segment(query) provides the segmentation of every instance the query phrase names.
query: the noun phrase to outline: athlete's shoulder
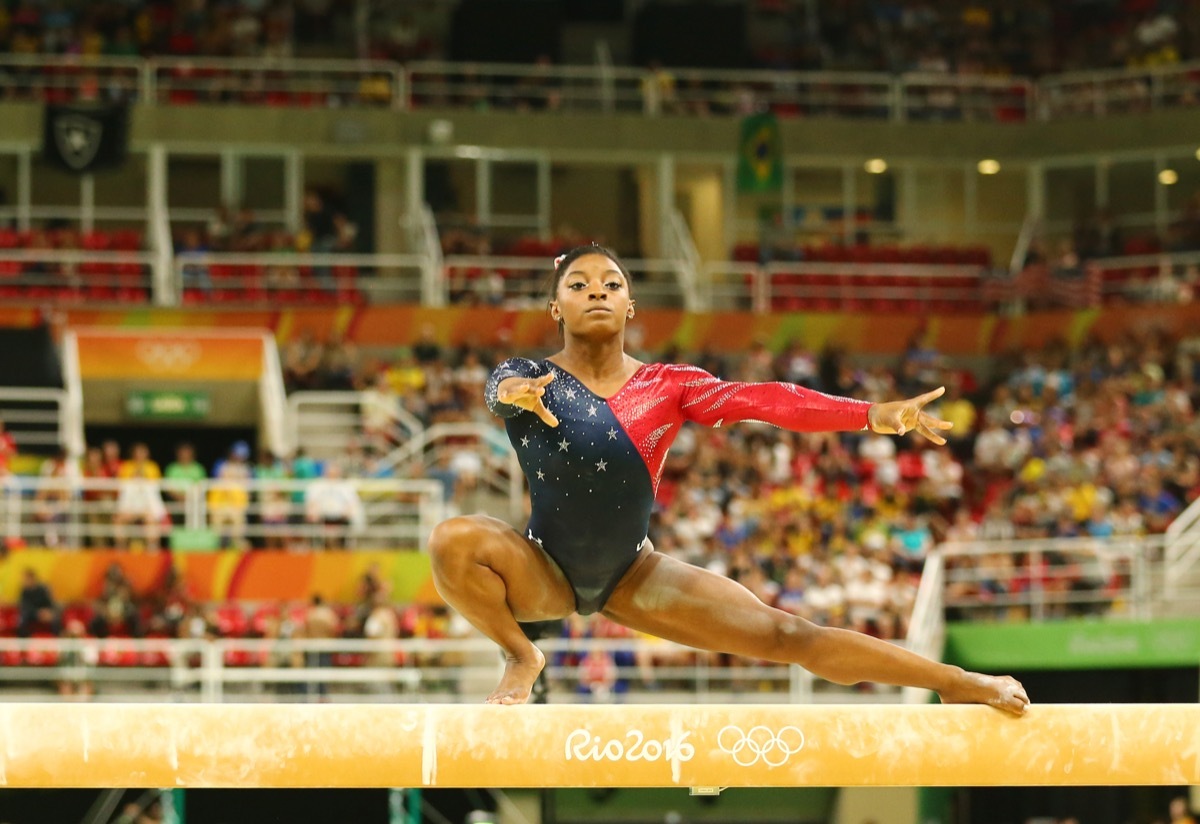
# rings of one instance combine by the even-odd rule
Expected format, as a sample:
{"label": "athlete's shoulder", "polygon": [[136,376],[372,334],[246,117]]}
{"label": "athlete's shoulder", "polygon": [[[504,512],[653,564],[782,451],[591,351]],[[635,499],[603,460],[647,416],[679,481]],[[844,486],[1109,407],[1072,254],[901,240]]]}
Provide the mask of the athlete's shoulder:
{"label": "athlete's shoulder", "polygon": [[657,370],[653,375],[658,378],[673,383],[688,385],[697,385],[701,382],[708,382],[717,380],[711,373],[693,364],[656,363],[647,365]]}

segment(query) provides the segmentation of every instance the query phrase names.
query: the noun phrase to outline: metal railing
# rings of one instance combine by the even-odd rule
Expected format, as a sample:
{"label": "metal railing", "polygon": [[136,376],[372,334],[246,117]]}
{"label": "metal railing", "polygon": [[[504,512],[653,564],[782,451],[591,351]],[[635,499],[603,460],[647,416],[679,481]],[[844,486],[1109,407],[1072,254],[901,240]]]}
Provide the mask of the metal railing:
{"label": "metal railing", "polygon": [[406,65],[410,96],[406,104],[411,108],[461,108],[477,110],[547,111],[611,113],[653,113],[647,72],[637,69],[585,65],[559,66],[419,61]]}
{"label": "metal railing", "polygon": [[[288,414],[289,452],[302,445],[310,455],[318,457],[343,455],[352,440],[364,436],[364,407],[371,402],[369,393],[346,391],[297,391],[287,397]],[[398,445],[420,435],[424,429],[422,422],[398,404],[391,411],[390,425],[387,432],[380,434],[391,444]]]}
{"label": "metal railing", "polygon": [[174,281],[184,303],[232,302],[274,304],[280,302],[327,304],[353,302],[384,303],[406,302],[422,302],[426,258],[414,255],[267,253],[255,254],[183,252],[175,256],[173,263]]}
{"label": "metal railing", "polygon": [[0,58],[0,100],[75,101],[135,101],[166,105],[214,104],[319,107],[364,107],[586,112],[684,116],[735,116],[768,109],[784,116],[822,116],[884,120],[960,120],[1014,122],[1116,114],[1195,105],[1200,99],[1200,62],[1167,66],[1050,75],[1039,79],[974,75],[772,71],[762,70],[644,69],[606,65],[531,65],[417,61],[405,65],[382,61],[277,59],[177,58],[134,59],[47,55],[5,55]]}
{"label": "metal railing", "polygon": [[[194,483],[138,478],[119,480],[63,476],[31,478],[8,476],[0,489],[0,528],[6,538],[40,546],[65,547],[142,545],[152,549],[172,540],[173,530],[184,529],[210,547],[249,545],[312,548],[418,549],[424,546],[433,527],[445,517],[443,485],[433,480],[361,479],[267,480],[219,478]],[[322,507],[329,498],[342,505],[335,509]]]}
{"label": "metal railing", "polygon": [[1101,117],[1109,115],[1145,112],[1177,107],[1194,106],[1200,103],[1200,60],[1186,63],[1142,68],[1074,72],[1044,77],[1038,82],[1038,114],[1041,120],[1058,120],[1079,117]]}
{"label": "metal railing", "polygon": [[[47,688],[63,684],[93,686],[98,700],[145,699],[168,691],[176,700],[202,702],[291,701],[392,702],[402,693],[406,701],[449,703],[480,703],[498,683],[505,664],[495,644],[478,637],[466,639],[328,640],[296,639],[68,639],[62,638],[0,639],[0,688],[8,701],[44,696]],[[715,656],[667,642],[638,639],[544,639],[536,642],[547,658],[545,674],[551,702],[610,701],[653,703],[676,700],[696,702],[897,703],[900,691],[883,686],[867,691],[831,685],[797,666],[740,660],[733,666],[719,664]],[[588,656],[608,656],[605,680],[591,677],[582,662]]]}
{"label": "metal railing", "polygon": [[1200,252],[1177,252],[1147,255],[1101,258],[1088,261],[1087,267],[1095,269],[1099,276],[1099,290],[1104,300],[1118,299],[1130,302],[1155,302],[1172,303],[1189,302],[1194,296],[1193,292],[1200,287]]}
{"label": "metal railing", "polygon": [[[515,307],[542,308],[546,305],[552,262],[543,257],[447,255],[444,259],[444,286],[449,302],[472,301],[487,304]],[[687,278],[680,271],[680,261],[672,259],[623,259],[634,280],[633,290],[640,305],[680,307],[685,303],[681,285]]]}
{"label": "metal railing", "polygon": [[[438,470],[456,476],[468,476],[472,485],[499,497],[504,503],[504,517],[517,524],[525,516],[524,497],[524,479],[517,456],[502,427],[492,424],[466,423],[438,423],[424,429],[399,446],[379,462],[379,469],[404,477],[419,477]],[[454,490],[446,490],[449,497]]]}
{"label": "metal railing", "polygon": [[[1191,587],[1200,590],[1200,499],[1194,501],[1177,516],[1168,527],[1164,536],[1164,550],[1165,574],[1164,589],[1166,596],[1173,600],[1179,600]],[[1200,592],[1196,592],[1197,600],[1200,601]]]}
{"label": "metal railing", "polygon": [[[935,551],[926,558],[909,622],[907,636],[905,640],[908,649],[933,660],[942,660],[945,636],[945,563],[941,551]],[[902,690],[905,703],[916,704],[929,702],[931,691],[914,687],[907,687]]]}
{"label": "metal railing", "polygon": [[969,265],[859,263],[774,263],[763,265],[731,261],[706,263],[702,268],[701,288],[708,291],[710,308],[751,310],[856,309],[902,310],[912,305],[937,305],[962,309],[980,309],[986,301],[985,284],[986,267]]}
{"label": "metal railing", "polygon": [[147,99],[160,104],[216,104],[294,106],[324,108],[369,107],[400,108],[406,97],[405,72],[399,64],[382,61],[319,59],[235,59],[207,58],[163,58],[150,61]]}
{"label": "metal railing", "polygon": [[19,452],[51,453],[61,446],[71,451],[76,445],[76,434],[71,415],[71,403],[67,390],[57,389],[0,387],[0,418],[7,433],[11,434]]}
{"label": "metal railing", "polygon": [[140,252],[85,250],[36,249],[2,249],[0,253],[0,299],[39,299],[60,302],[146,302],[154,292],[154,272],[157,260],[154,254]]}
{"label": "metal railing", "polygon": [[152,99],[148,91],[152,75],[151,65],[146,61],[134,58],[1,54],[0,59],[0,100],[59,102],[129,102]]}
{"label": "metal railing", "polygon": [[1163,593],[1162,539],[1158,536],[1030,540],[994,542],[944,543],[937,548],[945,567],[943,604],[950,615],[961,620],[1006,620],[1012,617],[1037,621],[1074,616],[1117,615],[1140,618],[1150,617],[1158,605]]}

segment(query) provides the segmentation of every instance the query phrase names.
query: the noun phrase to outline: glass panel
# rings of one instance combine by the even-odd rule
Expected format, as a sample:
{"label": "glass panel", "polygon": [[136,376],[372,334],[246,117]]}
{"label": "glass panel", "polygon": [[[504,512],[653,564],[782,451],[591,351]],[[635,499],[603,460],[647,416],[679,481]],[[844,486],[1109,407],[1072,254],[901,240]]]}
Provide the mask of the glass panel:
{"label": "glass panel", "polygon": [[245,157],[242,165],[243,185],[242,205],[255,210],[279,211],[285,208],[285,166],[283,158],[263,157]]}

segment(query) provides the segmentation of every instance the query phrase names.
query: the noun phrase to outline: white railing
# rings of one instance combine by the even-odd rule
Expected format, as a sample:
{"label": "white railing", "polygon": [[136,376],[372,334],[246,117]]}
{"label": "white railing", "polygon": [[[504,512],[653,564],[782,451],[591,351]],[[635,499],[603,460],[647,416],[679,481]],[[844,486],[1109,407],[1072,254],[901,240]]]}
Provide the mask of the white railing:
{"label": "white railing", "polygon": [[77,429],[72,412],[71,398],[66,390],[43,388],[0,387],[0,419],[4,424],[5,431],[12,435],[19,451],[48,452],[59,446],[73,452],[78,446],[77,440],[83,433]]}
{"label": "white railing", "polygon": [[295,450],[295,444],[290,440],[289,413],[288,400],[278,346],[273,335],[264,333],[262,348],[262,372],[259,379],[259,396],[261,415],[261,425],[264,446],[277,455],[285,455]]}
{"label": "white railing", "polygon": [[[940,661],[944,653],[945,627],[944,595],[945,583],[945,566],[942,553],[936,550],[926,558],[909,622],[906,643],[907,648],[927,658]],[[931,697],[929,690],[912,687],[902,689],[905,703],[928,703]]]}
{"label": "white railing", "polygon": [[1200,95],[1200,60],[1187,63],[1141,68],[1074,72],[1044,77],[1038,84],[1038,114],[1042,120],[1057,120],[1075,117],[1102,117],[1108,115],[1144,112],[1170,108],[1194,106]]}
{"label": "white railing", "polygon": [[152,76],[150,63],[136,58],[92,57],[48,55],[22,55],[7,53],[0,55],[0,99],[54,102],[127,102],[152,99],[147,89]]}
{"label": "white railing", "polygon": [[570,66],[533,66],[510,64],[431,62],[411,62],[406,68],[410,93],[409,108],[454,108],[541,111],[655,113],[649,73],[638,69],[584,65]]}
{"label": "white railing", "polygon": [[[433,480],[350,479],[284,480],[276,481],[222,478],[193,483],[137,479],[121,480],[68,477],[8,477],[0,488],[0,528],[6,538],[37,546],[77,548],[88,546],[143,546],[154,549],[169,541],[173,530],[180,528],[202,535],[209,546],[267,546],[309,549],[332,547],[379,549],[423,549],[434,526],[445,517],[443,484]],[[346,504],[335,512],[320,508],[328,496]]]}
{"label": "white railing", "polygon": [[678,209],[671,209],[666,218],[665,230],[666,235],[664,247],[667,256],[677,261],[675,270],[679,279],[679,290],[682,296],[684,308],[690,311],[702,311],[709,308],[703,300],[703,293],[700,288],[699,278],[702,265],[702,261],[685,218]]}
{"label": "white railing", "polygon": [[[343,455],[351,439],[363,437],[364,405],[369,402],[369,394],[364,392],[298,391],[288,396],[288,430],[290,442],[288,452],[303,446],[310,455],[318,457]],[[420,420],[398,404],[391,410],[391,424],[386,433],[379,433],[393,446],[404,443],[421,434],[425,428]]]}
{"label": "white railing", "polygon": [[153,274],[156,258],[150,253],[116,251],[44,249],[0,249],[0,299],[38,299],[57,302],[143,302],[149,299],[154,289]]}
{"label": "white railing", "polygon": [[0,92],[6,99],[68,101],[138,101],[166,105],[254,105],[316,107],[458,108],[521,111],[560,111],[685,116],[735,116],[768,109],[784,116],[822,116],[886,120],[966,120],[1003,122],[1093,116],[1191,106],[1200,94],[1200,63],[1049,75],[1036,81],[1021,77],[1002,78],[978,75],[706,70],[685,68],[652,70],[606,65],[523,65],[416,61],[405,66],[386,61],[194,58],[137,59],[44,55],[0,57]]}
{"label": "white railing", "polygon": [[709,303],[712,309],[770,310],[851,308],[900,309],[911,304],[933,304],[964,309],[977,309],[985,303],[984,277],[988,271],[987,267],[971,265],[797,262],[762,265],[731,261],[704,264],[702,283],[709,293]]}
{"label": "white railing", "polygon": [[[6,701],[35,698],[57,683],[94,686],[97,700],[144,700],[167,692],[182,701],[316,701],[365,702],[394,701],[401,692],[407,702],[476,703],[483,700],[500,680],[504,662],[495,645],[487,639],[399,640],[221,639],[217,640],[0,638],[0,689]],[[895,703],[901,698],[898,690],[881,686],[869,692],[829,684],[797,666],[740,660],[733,666],[717,664],[715,656],[667,642],[638,639],[555,639],[536,641],[548,660],[545,675],[552,703],[622,700],[635,703],[690,702]],[[609,657],[608,679],[594,682],[579,662],[588,655]]]}
{"label": "white railing", "polygon": [[281,253],[247,254],[225,253],[200,254],[185,252],[175,256],[173,265],[176,287],[184,303],[232,302],[273,304],[279,301],[333,304],[360,301],[376,303],[421,302],[424,272],[428,265],[427,259],[419,255],[323,254]]}
{"label": "white railing", "polygon": [[[516,452],[512,448],[503,429],[493,424],[463,423],[439,423],[422,430],[382,459],[378,468],[401,477],[419,477],[437,468],[455,475],[470,474],[475,485],[505,499],[507,519],[516,524],[526,516],[524,505],[524,479]],[[463,472],[454,466],[456,458],[465,459]]]}
{"label": "white railing", "polygon": [[[552,261],[542,257],[449,255],[444,258],[445,284],[450,302],[471,299],[487,304],[544,309],[549,296]],[[680,261],[672,259],[622,259],[633,278],[633,294],[641,306],[682,306],[684,301],[680,286],[687,276],[680,273]]]}
{"label": "white railing", "polygon": [[1178,600],[1189,587],[1200,585],[1196,579],[1200,577],[1200,499],[1194,501],[1177,516],[1167,528],[1164,539],[1165,594],[1173,600]]}
{"label": "white railing", "polygon": [[166,151],[162,143],[151,146],[147,162],[149,183],[148,199],[149,215],[147,228],[150,246],[155,258],[153,269],[155,305],[164,306],[177,306],[181,298],[177,280],[173,276],[172,262],[174,250],[170,224],[171,219],[167,196],[168,176]]}
{"label": "white railing", "polygon": [[145,99],[161,104],[217,104],[287,106],[322,108],[371,107],[400,108],[406,98],[404,70],[400,65],[384,61],[281,59],[234,59],[206,58],[165,58],[148,61],[146,82],[150,90]]}
{"label": "white railing", "polygon": [[949,542],[937,547],[945,564],[943,605],[951,616],[966,620],[1003,619],[1013,614],[1035,621],[1073,616],[1112,615],[1149,618],[1162,601],[1162,536],[1028,540],[988,542]]}
{"label": "white railing", "polygon": [[62,371],[66,401],[61,424],[64,430],[64,442],[73,458],[81,458],[86,450],[86,442],[83,403],[83,392],[77,335],[75,331],[69,329],[64,332],[60,352]]}
{"label": "white railing", "polygon": [[435,217],[427,202],[422,202],[420,208],[413,217],[408,227],[410,235],[410,247],[424,262],[422,273],[422,302],[428,306],[438,307],[444,306],[448,294],[443,281],[444,263],[443,254]]}
{"label": "white railing", "polygon": [[1093,259],[1086,266],[1098,270],[1100,291],[1104,299],[1119,298],[1132,302],[1158,302],[1169,303],[1190,302],[1194,297],[1194,291],[1200,287],[1200,252],[1180,252]]}

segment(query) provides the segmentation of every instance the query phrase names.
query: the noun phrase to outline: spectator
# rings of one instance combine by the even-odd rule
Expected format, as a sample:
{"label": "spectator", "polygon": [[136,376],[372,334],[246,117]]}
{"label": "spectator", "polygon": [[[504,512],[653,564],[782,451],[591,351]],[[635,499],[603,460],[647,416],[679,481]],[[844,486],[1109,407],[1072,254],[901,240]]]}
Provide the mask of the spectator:
{"label": "spectator", "polygon": [[42,482],[36,493],[34,510],[37,521],[44,526],[44,543],[47,548],[58,548],[67,536],[62,531],[67,527],[71,513],[71,505],[77,492],[80,476],[78,464],[70,458],[68,451],[61,447],[54,457],[43,462],[40,472]]}
{"label": "spectator", "polygon": [[150,457],[149,449],[145,444],[137,443],[132,447],[130,459],[122,464],[118,475],[120,482],[114,524],[118,546],[128,548],[129,544],[126,527],[131,524],[142,524],[146,549],[158,550],[162,526],[167,516],[160,489],[161,472],[157,464]]}
{"label": "spectator", "polygon": [[265,546],[270,549],[283,549],[287,541],[287,527],[291,512],[290,496],[282,484],[288,480],[289,474],[287,464],[267,449],[260,450],[258,462],[254,468],[254,479],[258,482],[259,518],[263,527]]}
{"label": "spectator", "polygon": [[3,419],[0,419],[0,467],[7,469],[10,467],[12,459],[17,455],[17,448],[15,440],[12,434],[6,430]]}
{"label": "spectator", "polygon": [[47,586],[32,568],[26,568],[23,575],[23,581],[18,604],[19,621],[17,631],[18,637],[27,638],[36,633],[58,635],[61,628],[61,619],[60,610]]}
{"label": "spectator", "polygon": [[[333,639],[339,636],[340,623],[336,614],[320,594],[314,594],[305,614],[303,627],[299,636],[309,640],[319,641]],[[332,666],[332,653],[328,651],[310,651],[305,654],[305,666],[325,668]],[[308,684],[308,695],[326,699],[328,692],[325,681],[317,681]]]}
{"label": "spectator", "polygon": [[196,460],[194,447],[189,442],[182,442],[176,448],[176,459],[167,466],[165,473],[165,494],[171,500],[173,507],[180,507],[186,499],[188,491],[193,485],[207,479],[207,473],[203,465]]}
{"label": "spectator", "polygon": [[318,526],[324,548],[347,548],[349,534],[365,526],[365,512],[355,484],[343,478],[342,467],[336,462],[331,461],[326,464],[323,478],[314,481],[308,485],[305,495],[306,517],[309,523]]}
{"label": "spectator", "polygon": [[113,478],[105,464],[103,451],[98,447],[88,447],[85,453],[82,475],[84,483],[82,494],[83,506],[83,517],[86,525],[85,538],[86,545],[93,548],[110,546],[112,542],[112,528],[115,500],[109,491],[101,488],[103,481]]}
{"label": "spectator", "polygon": [[228,460],[221,463],[217,477],[208,490],[207,501],[210,527],[219,533],[221,548],[244,548],[250,495],[247,485],[249,474],[244,461]]}
{"label": "spectator", "polygon": [[60,697],[87,700],[95,693],[95,686],[90,676],[93,668],[99,663],[99,654],[95,645],[86,643],[87,629],[83,622],[77,619],[71,619],[66,624],[63,637],[68,640],[74,642],[77,646],[63,650],[59,662],[61,677],[58,683],[58,693]]}
{"label": "spectator", "polygon": [[1196,824],[1195,818],[1191,814],[1186,797],[1178,796],[1170,801],[1169,808],[1170,824]]}
{"label": "spectator", "polygon": [[362,427],[368,442],[388,451],[399,442],[396,422],[401,412],[401,401],[386,373],[381,371],[377,374],[371,387],[364,391],[361,403]]}
{"label": "spectator", "polygon": [[[371,610],[363,625],[363,637],[379,643],[378,649],[369,655],[367,661],[368,666],[383,669],[393,669],[397,663],[396,652],[393,645],[389,643],[399,638],[399,623],[395,610],[389,602],[386,593],[381,589],[375,591],[371,597]],[[393,685],[391,681],[373,683],[377,691],[387,693],[393,692]]]}

